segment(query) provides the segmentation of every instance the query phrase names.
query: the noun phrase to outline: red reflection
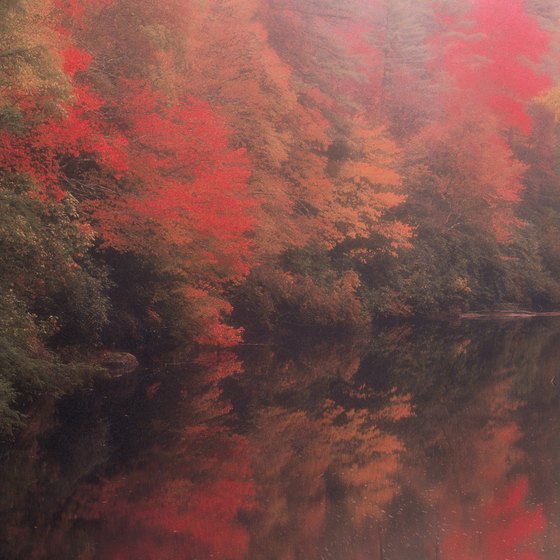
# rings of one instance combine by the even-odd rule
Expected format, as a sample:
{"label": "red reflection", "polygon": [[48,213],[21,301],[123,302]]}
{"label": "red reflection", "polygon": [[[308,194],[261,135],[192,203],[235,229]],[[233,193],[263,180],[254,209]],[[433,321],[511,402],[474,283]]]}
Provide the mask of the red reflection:
{"label": "red reflection", "polygon": [[[256,492],[252,476],[252,453],[247,438],[236,434],[220,421],[231,405],[223,401],[218,381],[240,370],[241,365],[234,354],[226,352],[219,355],[203,354],[199,361],[205,368],[194,381],[190,379],[180,391],[182,403],[173,421],[177,424],[170,439],[154,445],[135,460],[125,475],[115,474],[97,484],[85,486],[67,515],[72,520],[79,519],[91,526],[98,525],[100,535],[92,540],[91,549],[82,559],[95,558],[106,560],[188,560],[212,558],[227,560],[239,560],[246,557],[249,546],[248,530],[241,520],[243,514],[254,509]],[[156,389],[147,389],[152,399],[157,398],[160,388],[158,383]],[[194,383],[207,383],[206,389],[198,392]]]}
{"label": "red reflection", "polygon": [[441,552],[442,559],[465,560],[539,560],[544,558],[536,549],[545,530],[546,522],[541,505],[531,508],[526,505],[528,490],[528,478],[523,476],[507,484],[493,496],[492,500],[480,513],[467,530],[465,527],[455,528],[451,534],[444,539]]}

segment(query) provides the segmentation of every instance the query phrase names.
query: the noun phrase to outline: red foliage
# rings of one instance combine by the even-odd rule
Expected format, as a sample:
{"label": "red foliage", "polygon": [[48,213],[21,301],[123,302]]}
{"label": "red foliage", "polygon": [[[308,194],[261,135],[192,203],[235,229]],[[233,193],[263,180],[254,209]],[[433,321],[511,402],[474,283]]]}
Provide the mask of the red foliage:
{"label": "red foliage", "polygon": [[248,161],[243,150],[229,148],[229,130],[207,103],[192,99],[171,103],[151,89],[127,81],[122,86],[126,93],[126,108],[119,107],[127,135],[129,167],[122,180],[123,188],[92,205],[105,243],[119,250],[156,255],[169,268],[198,276],[197,287],[201,289],[227,281],[238,280],[247,273],[250,244],[248,237],[253,222],[248,210],[254,205],[244,192],[249,174]]}
{"label": "red foliage", "polygon": [[84,50],[78,49],[75,45],[70,45],[63,51],[62,55],[64,60],[63,67],[65,72],[70,79],[74,78],[77,72],[82,72],[88,69],[92,61],[92,56]]}
{"label": "red foliage", "polygon": [[444,36],[444,67],[451,77],[456,90],[449,96],[452,111],[467,104],[487,109],[500,119],[502,126],[517,128],[526,133],[530,131],[531,121],[526,112],[526,103],[550,86],[550,77],[537,71],[536,67],[548,46],[548,37],[546,32],[540,28],[536,20],[525,12],[523,0],[472,0],[467,18],[468,25],[464,25],[464,17],[459,22],[447,14],[440,14],[440,22],[449,28],[450,33]]}
{"label": "red foliage", "polygon": [[127,142],[122,133],[118,130],[103,117],[101,111],[106,102],[88,86],[76,82],[76,74],[87,71],[92,61],[92,55],[68,42],[61,53],[63,70],[72,85],[71,96],[66,100],[61,100],[58,105],[58,111],[49,118],[38,119],[38,100],[29,100],[23,95],[18,105],[24,116],[24,130],[16,134],[6,132],[0,133],[0,143],[3,149],[0,154],[0,168],[11,172],[27,174],[33,178],[43,196],[49,196],[59,199],[64,196],[66,179],[62,162],[68,158],[87,157],[95,161],[96,165],[106,168],[116,175],[128,169]]}
{"label": "red foliage", "polygon": [[[206,333],[204,342],[237,343],[241,334],[220,324],[230,307],[219,297],[223,283],[240,280],[249,272],[250,234],[253,222],[250,214],[253,204],[244,191],[250,173],[248,160],[243,150],[230,148],[230,131],[206,102],[181,97],[179,90],[165,96],[145,79],[133,81],[117,77],[112,87],[101,91],[92,71],[94,57],[80,41],[80,30],[93,24],[96,16],[111,3],[103,0],[92,3],[73,0],[58,3],[58,21],[53,21],[61,44],[59,55],[62,70],[68,81],[68,92],[58,101],[56,110],[42,116],[37,109],[37,101],[23,97],[19,107],[24,116],[24,125],[15,132],[0,132],[0,169],[31,176],[38,188],[38,196],[61,200],[68,192],[86,193],[87,203],[81,207],[91,212],[106,246],[158,259],[163,270],[185,276],[184,297],[192,301],[199,330]],[[169,57],[163,51],[156,58],[166,61]],[[121,75],[127,75],[126,64]]]}

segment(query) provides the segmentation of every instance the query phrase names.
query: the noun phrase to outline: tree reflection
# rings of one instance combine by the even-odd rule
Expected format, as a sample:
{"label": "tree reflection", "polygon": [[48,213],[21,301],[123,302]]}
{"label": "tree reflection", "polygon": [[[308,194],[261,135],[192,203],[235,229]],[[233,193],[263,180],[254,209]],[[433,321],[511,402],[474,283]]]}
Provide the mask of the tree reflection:
{"label": "tree reflection", "polygon": [[[543,556],[546,526],[550,524],[543,512],[543,507],[528,484],[528,455],[522,444],[524,435],[522,413],[526,405],[520,386],[532,382],[543,358],[543,348],[558,335],[558,325],[553,329],[549,324],[544,331],[535,323],[476,323],[469,325],[461,325],[446,332],[437,324],[419,334],[414,332],[390,338],[365,361],[379,368],[391,361],[392,383],[412,396],[414,415],[406,424],[401,435],[406,448],[398,475],[400,494],[391,505],[386,519],[385,548],[388,557],[402,560],[439,559],[499,560],[556,558],[556,554]],[[366,370],[360,374],[374,384],[379,382]]]}
{"label": "tree reflection", "polygon": [[245,512],[255,507],[255,487],[252,475],[250,443],[246,438],[224,425],[223,419],[230,409],[218,386],[220,380],[239,371],[240,365],[234,353],[200,355],[197,363],[201,366],[195,377],[178,375],[174,384],[169,376],[151,398],[165,406],[173,393],[179,397],[170,416],[154,418],[156,435],[163,430],[165,436],[134,458],[127,466],[126,472],[116,472],[91,485],[82,488],[66,516],[102,526],[92,558],[121,560],[142,558],[148,560],[214,558],[233,560],[245,558],[249,540],[248,530],[240,521]]}
{"label": "tree reflection", "polygon": [[253,350],[244,357],[248,374],[239,377],[237,391],[239,401],[245,403],[244,418],[245,432],[254,450],[254,472],[258,490],[257,498],[261,507],[250,515],[251,542],[248,557],[258,559],[371,558],[371,551],[380,549],[379,530],[384,508],[398,491],[393,479],[399,467],[399,458],[403,450],[401,440],[391,431],[396,423],[410,415],[409,397],[370,390],[355,378],[368,341],[353,339],[339,342],[316,340],[306,344],[290,344],[289,352],[278,346]]}
{"label": "tree reflection", "polygon": [[556,382],[560,343],[560,323],[531,322],[412,325],[382,330],[370,340],[302,340],[199,355],[195,363],[173,355],[138,378],[77,395],[63,402],[44,431],[29,432],[27,444],[0,465],[1,472],[13,487],[0,502],[3,544],[0,549],[5,558],[107,560],[145,559],[304,560],[556,560],[560,546],[560,454],[558,450],[560,383]]}

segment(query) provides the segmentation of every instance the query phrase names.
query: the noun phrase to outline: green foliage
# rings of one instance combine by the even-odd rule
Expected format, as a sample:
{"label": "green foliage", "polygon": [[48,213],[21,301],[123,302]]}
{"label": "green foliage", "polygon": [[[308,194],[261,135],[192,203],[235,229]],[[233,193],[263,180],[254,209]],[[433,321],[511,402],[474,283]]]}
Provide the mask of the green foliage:
{"label": "green foliage", "polygon": [[16,134],[20,134],[24,132],[25,128],[24,116],[21,110],[14,106],[10,106],[0,107],[0,130],[4,130]]}
{"label": "green foliage", "polygon": [[64,335],[76,341],[84,340],[91,341],[98,338],[102,327],[106,322],[107,299],[103,294],[106,275],[90,262],[87,253],[92,244],[92,232],[83,225],[77,212],[75,200],[68,195],[62,202],[44,203],[34,196],[32,183],[23,176],[3,175],[0,179],[0,251],[3,257],[0,273],[0,284],[4,290],[11,290],[23,301],[28,312],[36,314],[39,321],[50,324],[60,336]]}
{"label": "green foliage", "polygon": [[161,264],[157,258],[151,258],[130,253],[119,253],[111,249],[103,251],[101,255],[110,270],[109,278],[110,288],[108,295],[111,302],[111,308],[108,314],[108,324],[103,331],[102,341],[106,346],[124,349],[134,353],[149,354],[165,351],[192,343],[194,339],[205,334],[207,326],[201,315],[198,303],[185,295],[184,279],[181,274],[162,269]]}
{"label": "green foliage", "polygon": [[65,364],[58,360],[55,355],[47,351],[42,342],[45,337],[45,325],[38,322],[37,317],[26,312],[23,303],[15,297],[12,290],[0,294],[0,438],[10,437],[22,425],[23,417],[22,412],[36,397],[49,395],[59,396],[90,379],[98,369],[90,365],[83,363]]}
{"label": "green foliage", "polygon": [[539,251],[539,241],[531,227],[527,226],[504,247],[473,228],[467,230],[445,233],[427,226],[417,228],[413,248],[402,252],[396,260],[380,255],[366,266],[359,267],[363,286],[360,294],[364,303],[374,316],[388,317],[403,316],[432,316],[452,314],[473,310],[497,310],[508,307],[544,310],[551,310],[560,303],[559,286],[543,264]]}
{"label": "green foliage", "polygon": [[5,174],[0,177],[0,252],[2,256],[0,267],[0,434],[9,435],[20,424],[22,407],[35,395],[59,395],[85,380],[93,371],[92,367],[81,364],[63,364],[46,348],[49,343],[77,342],[92,344],[99,337],[102,326],[106,323],[107,300],[103,293],[105,286],[105,275],[91,272],[94,268],[86,255],[92,243],[91,237],[80,222],[73,199],[68,198],[60,202],[45,203],[34,196],[32,182],[24,176]]}
{"label": "green foliage", "polygon": [[470,235],[461,236],[445,235],[430,229],[421,229],[413,250],[407,255],[403,256],[401,265],[403,294],[406,301],[418,314],[427,315],[455,308],[466,311],[472,305],[486,307],[491,306],[501,300],[505,290],[503,274],[496,248],[474,230]]}
{"label": "green foliage", "polygon": [[70,96],[68,79],[61,67],[58,52],[61,38],[58,32],[51,28],[53,6],[51,0],[0,0],[0,129],[17,134],[23,131],[22,111],[18,106],[21,102],[29,113],[28,117],[34,122],[39,122],[45,117],[61,113],[61,104]]}
{"label": "green foliage", "polygon": [[369,318],[363,309],[358,297],[359,279],[356,273],[350,270],[342,271],[336,270],[330,253],[314,245],[309,245],[300,249],[292,249],[285,252],[281,257],[282,269],[262,267],[254,271],[246,284],[237,294],[237,304],[244,312],[249,320],[268,330],[284,325],[298,327],[312,326],[330,329],[359,329],[368,323]]}

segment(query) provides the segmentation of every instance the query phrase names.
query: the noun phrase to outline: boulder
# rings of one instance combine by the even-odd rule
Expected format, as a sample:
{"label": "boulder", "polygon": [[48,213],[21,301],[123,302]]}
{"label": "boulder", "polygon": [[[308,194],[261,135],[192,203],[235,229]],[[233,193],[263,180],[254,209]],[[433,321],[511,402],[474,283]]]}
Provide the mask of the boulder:
{"label": "boulder", "polygon": [[128,374],[134,372],[139,367],[139,363],[136,357],[131,353],[105,350],[97,354],[95,362],[99,365],[107,370],[112,377],[117,377],[124,374]]}

